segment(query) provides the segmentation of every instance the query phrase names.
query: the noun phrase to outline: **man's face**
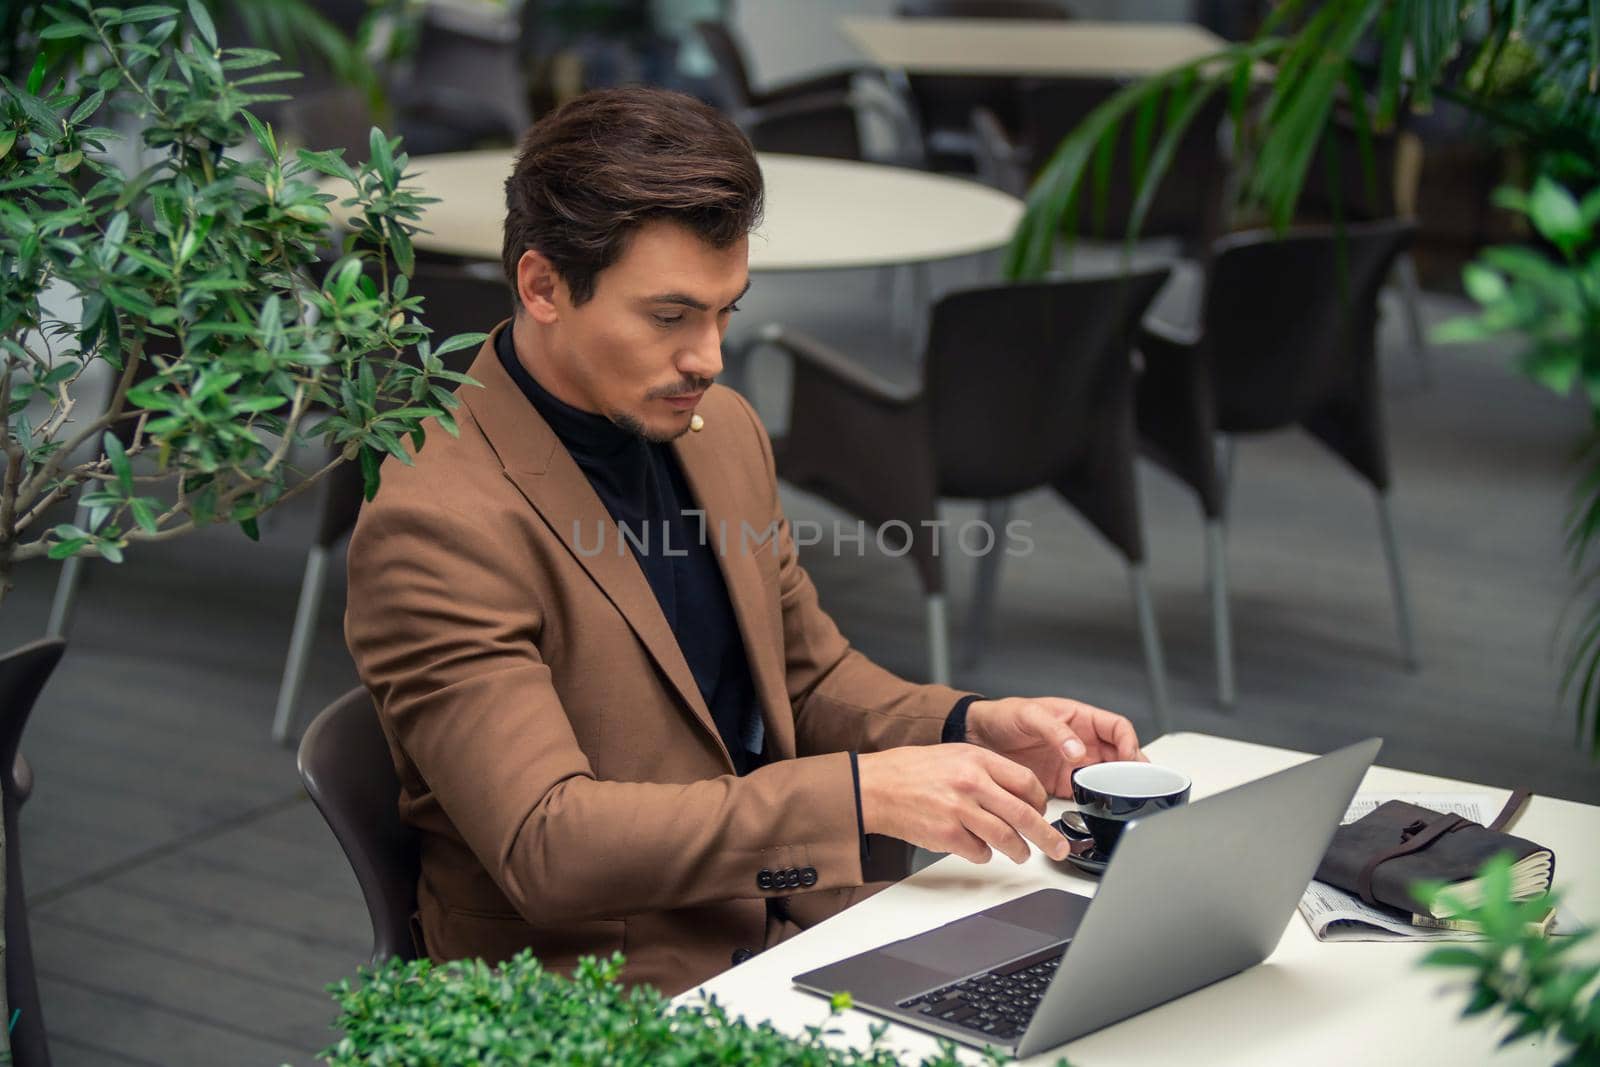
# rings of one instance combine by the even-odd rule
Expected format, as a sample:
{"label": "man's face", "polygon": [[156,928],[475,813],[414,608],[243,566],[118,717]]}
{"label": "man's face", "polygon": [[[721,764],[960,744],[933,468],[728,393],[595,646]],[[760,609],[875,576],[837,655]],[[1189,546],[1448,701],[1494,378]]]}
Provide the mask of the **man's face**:
{"label": "man's face", "polygon": [[580,306],[573,306],[567,286],[557,283],[553,296],[559,318],[550,331],[550,354],[572,402],[652,440],[667,442],[686,432],[698,401],[722,368],[721,343],[737,301],[749,287],[747,239],[742,238],[727,248],[717,249],[677,223],[659,220],[645,223],[630,238],[621,257],[598,275],[592,297]]}

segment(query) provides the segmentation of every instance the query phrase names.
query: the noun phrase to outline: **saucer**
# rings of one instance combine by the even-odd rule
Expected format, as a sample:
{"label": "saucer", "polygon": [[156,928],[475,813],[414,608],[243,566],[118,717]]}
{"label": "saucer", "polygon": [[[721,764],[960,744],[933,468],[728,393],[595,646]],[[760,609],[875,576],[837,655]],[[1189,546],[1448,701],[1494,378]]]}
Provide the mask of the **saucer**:
{"label": "saucer", "polygon": [[[1075,851],[1066,856],[1067,861],[1084,872],[1098,876],[1106,870],[1109,860],[1093,843],[1087,843],[1082,852]],[[1066,836],[1063,828],[1064,820],[1059,818],[1051,825]]]}
{"label": "saucer", "polygon": [[1109,863],[1109,857],[1104,856],[1096,847],[1092,846],[1083,854],[1069,854],[1066,861],[1087,874],[1098,876],[1104,873]]}

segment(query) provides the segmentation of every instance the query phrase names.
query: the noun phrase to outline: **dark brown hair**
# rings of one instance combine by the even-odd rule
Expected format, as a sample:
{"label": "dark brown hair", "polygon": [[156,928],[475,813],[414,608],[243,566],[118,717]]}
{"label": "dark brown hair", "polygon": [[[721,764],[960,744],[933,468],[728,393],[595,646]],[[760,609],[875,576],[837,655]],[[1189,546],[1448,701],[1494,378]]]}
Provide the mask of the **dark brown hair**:
{"label": "dark brown hair", "polygon": [[506,182],[507,211],[504,230],[503,269],[514,292],[517,287],[517,263],[529,248],[545,254],[568,287],[575,305],[592,298],[597,275],[620,257],[632,232],[647,221],[666,218],[685,226],[711,245],[723,249],[748,233],[761,219],[763,179],[750,142],[734,123],[708,105],[681,93],[642,86],[592,92],[574,99],[537,122],[524,137],[513,172]]}

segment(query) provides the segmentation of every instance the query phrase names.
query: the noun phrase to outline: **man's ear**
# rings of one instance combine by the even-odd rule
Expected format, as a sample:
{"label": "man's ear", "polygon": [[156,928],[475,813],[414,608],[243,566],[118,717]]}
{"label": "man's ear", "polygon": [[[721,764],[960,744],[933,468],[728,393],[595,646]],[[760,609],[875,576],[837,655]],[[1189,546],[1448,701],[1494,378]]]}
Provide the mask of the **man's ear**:
{"label": "man's ear", "polygon": [[539,251],[529,249],[523,253],[517,264],[517,293],[520,306],[534,321],[544,325],[552,325],[560,319],[560,305],[558,300],[566,297],[560,277],[549,259]]}

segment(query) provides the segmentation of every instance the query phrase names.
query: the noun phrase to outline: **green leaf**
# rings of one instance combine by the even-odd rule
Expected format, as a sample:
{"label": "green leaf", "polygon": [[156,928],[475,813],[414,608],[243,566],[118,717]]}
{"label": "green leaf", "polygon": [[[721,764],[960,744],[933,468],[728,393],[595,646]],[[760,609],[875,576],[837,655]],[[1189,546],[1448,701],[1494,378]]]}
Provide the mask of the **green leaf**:
{"label": "green leaf", "polygon": [[133,490],[133,476],[131,465],[121,442],[114,433],[108,430],[103,434],[102,447],[121,488],[124,497],[132,495]]}
{"label": "green leaf", "polygon": [[[1596,188],[1586,195],[1579,207],[1584,227],[1591,230],[1600,222],[1600,188]],[[4,156],[4,152],[0,150],[0,157]]]}
{"label": "green leaf", "polygon": [[1463,284],[1468,293],[1478,304],[1487,305],[1497,303],[1506,298],[1508,291],[1504,278],[1498,273],[1477,263],[1469,263],[1463,269]]}
{"label": "green leaf", "polygon": [[179,14],[173,7],[161,5],[141,5],[129,9],[121,13],[120,20],[123,24],[134,23],[144,21],[152,21],[164,18],[175,17]]}
{"label": "green leaf", "polygon": [[190,19],[199,35],[212,50],[217,49],[217,42],[216,31],[210,13],[205,7],[201,0],[187,0],[187,6]]}
{"label": "green leaf", "polygon": [[1494,989],[1485,987],[1477,989],[1469,1000],[1468,1004],[1463,1008],[1462,1015],[1468,1017],[1479,1015],[1493,1008],[1500,1000]]}
{"label": "green leaf", "polygon": [[70,19],[56,22],[40,31],[38,35],[41,40],[56,40],[72,38],[80,38],[91,42],[99,40],[92,26],[80,20]]}
{"label": "green leaf", "polygon": [[1581,369],[1581,356],[1578,351],[1566,347],[1553,345],[1538,345],[1522,359],[1522,369],[1532,379],[1558,395],[1566,395],[1571,389]]}
{"label": "green leaf", "polygon": [[252,516],[240,520],[238,524],[241,530],[250,540],[259,542],[260,536],[258,522],[256,517]]}
{"label": "green leaf", "polygon": [[359,179],[354,169],[342,159],[343,149],[320,151],[314,151],[307,149],[300,149],[297,153],[297,157],[302,164],[320,173],[344,179],[353,185],[359,184]]}
{"label": "green leaf", "polygon": [[74,126],[80,125],[96,112],[105,103],[106,93],[102,90],[96,90],[81,101],[68,118],[68,124]]}
{"label": "green leaf", "polygon": [[52,560],[63,560],[75,554],[90,543],[91,539],[86,537],[79,537],[68,540],[55,542],[47,549],[47,557]]}
{"label": "green leaf", "polygon": [[1569,254],[1588,237],[1588,232],[1583,223],[1583,214],[1577,201],[1568,190],[1547,176],[1541,176],[1536,182],[1529,199],[1529,209],[1532,222],[1541,235]]}
{"label": "green leaf", "polygon": [[370,501],[374,499],[379,488],[380,480],[379,473],[382,456],[380,452],[367,446],[362,446],[359,453],[359,458],[363,476],[363,493],[365,500]]}
{"label": "green leaf", "polygon": [[391,247],[396,262],[402,272],[407,275],[412,273],[415,263],[413,247],[409,236],[399,224],[391,220],[389,224]]}
{"label": "green leaf", "polygon": [[96,547],[101,557],[109,562],[116,564],[122,563],[124,559],[122,547],[115,541],[106,538],[96,539]]}
{"label": "green leaf", "polygon": [[66,174],[75,170],[83,161],[83,153],[79,151],[73,151],[56,156],[54,162],[54,167],[57,173]]}
{"label": "green leaf", "polygon": [[373,126],[369,133],[369,145],[370,157],[387,187],[392,188],[397,184],[397,174],[388,139],[380,128]]}
{"label": "green leaf", "polygon": [[0,160],[4,159],[14,145],[17,138],[17,130],[0,130]]}
{"label": "green leaf", "polygon": [[246,121],[267,158],[274,161],[278,160],[279,156],[278,146],[270,127],[247,110],[240,113]]}
{"label": "green leaf", "polygon": [[463,333],[452,336],[433,349],[433,354],[437,356],[459,350],[481,346],[488,338],[488,333]]}
{"label": "green leaf", "polygon": [[45,75],[48,69],[48,56],[42,51],[37,56],[29,74],[26,85],[27,96],[37,96],[42,86]]}
{"label": "green leaf", "polygon": [[130,513],[139,527],[152,534],[158,532],[158,517],[154,507],[148,498],[136,498],[129,501]]}
{"label": "green leaf", "polygon": [[230,406],[232,411],[236,413],[252,414],[266,412],[282,407],[289,402],[287,398],[279,396],[260,396],[234,401]]}

